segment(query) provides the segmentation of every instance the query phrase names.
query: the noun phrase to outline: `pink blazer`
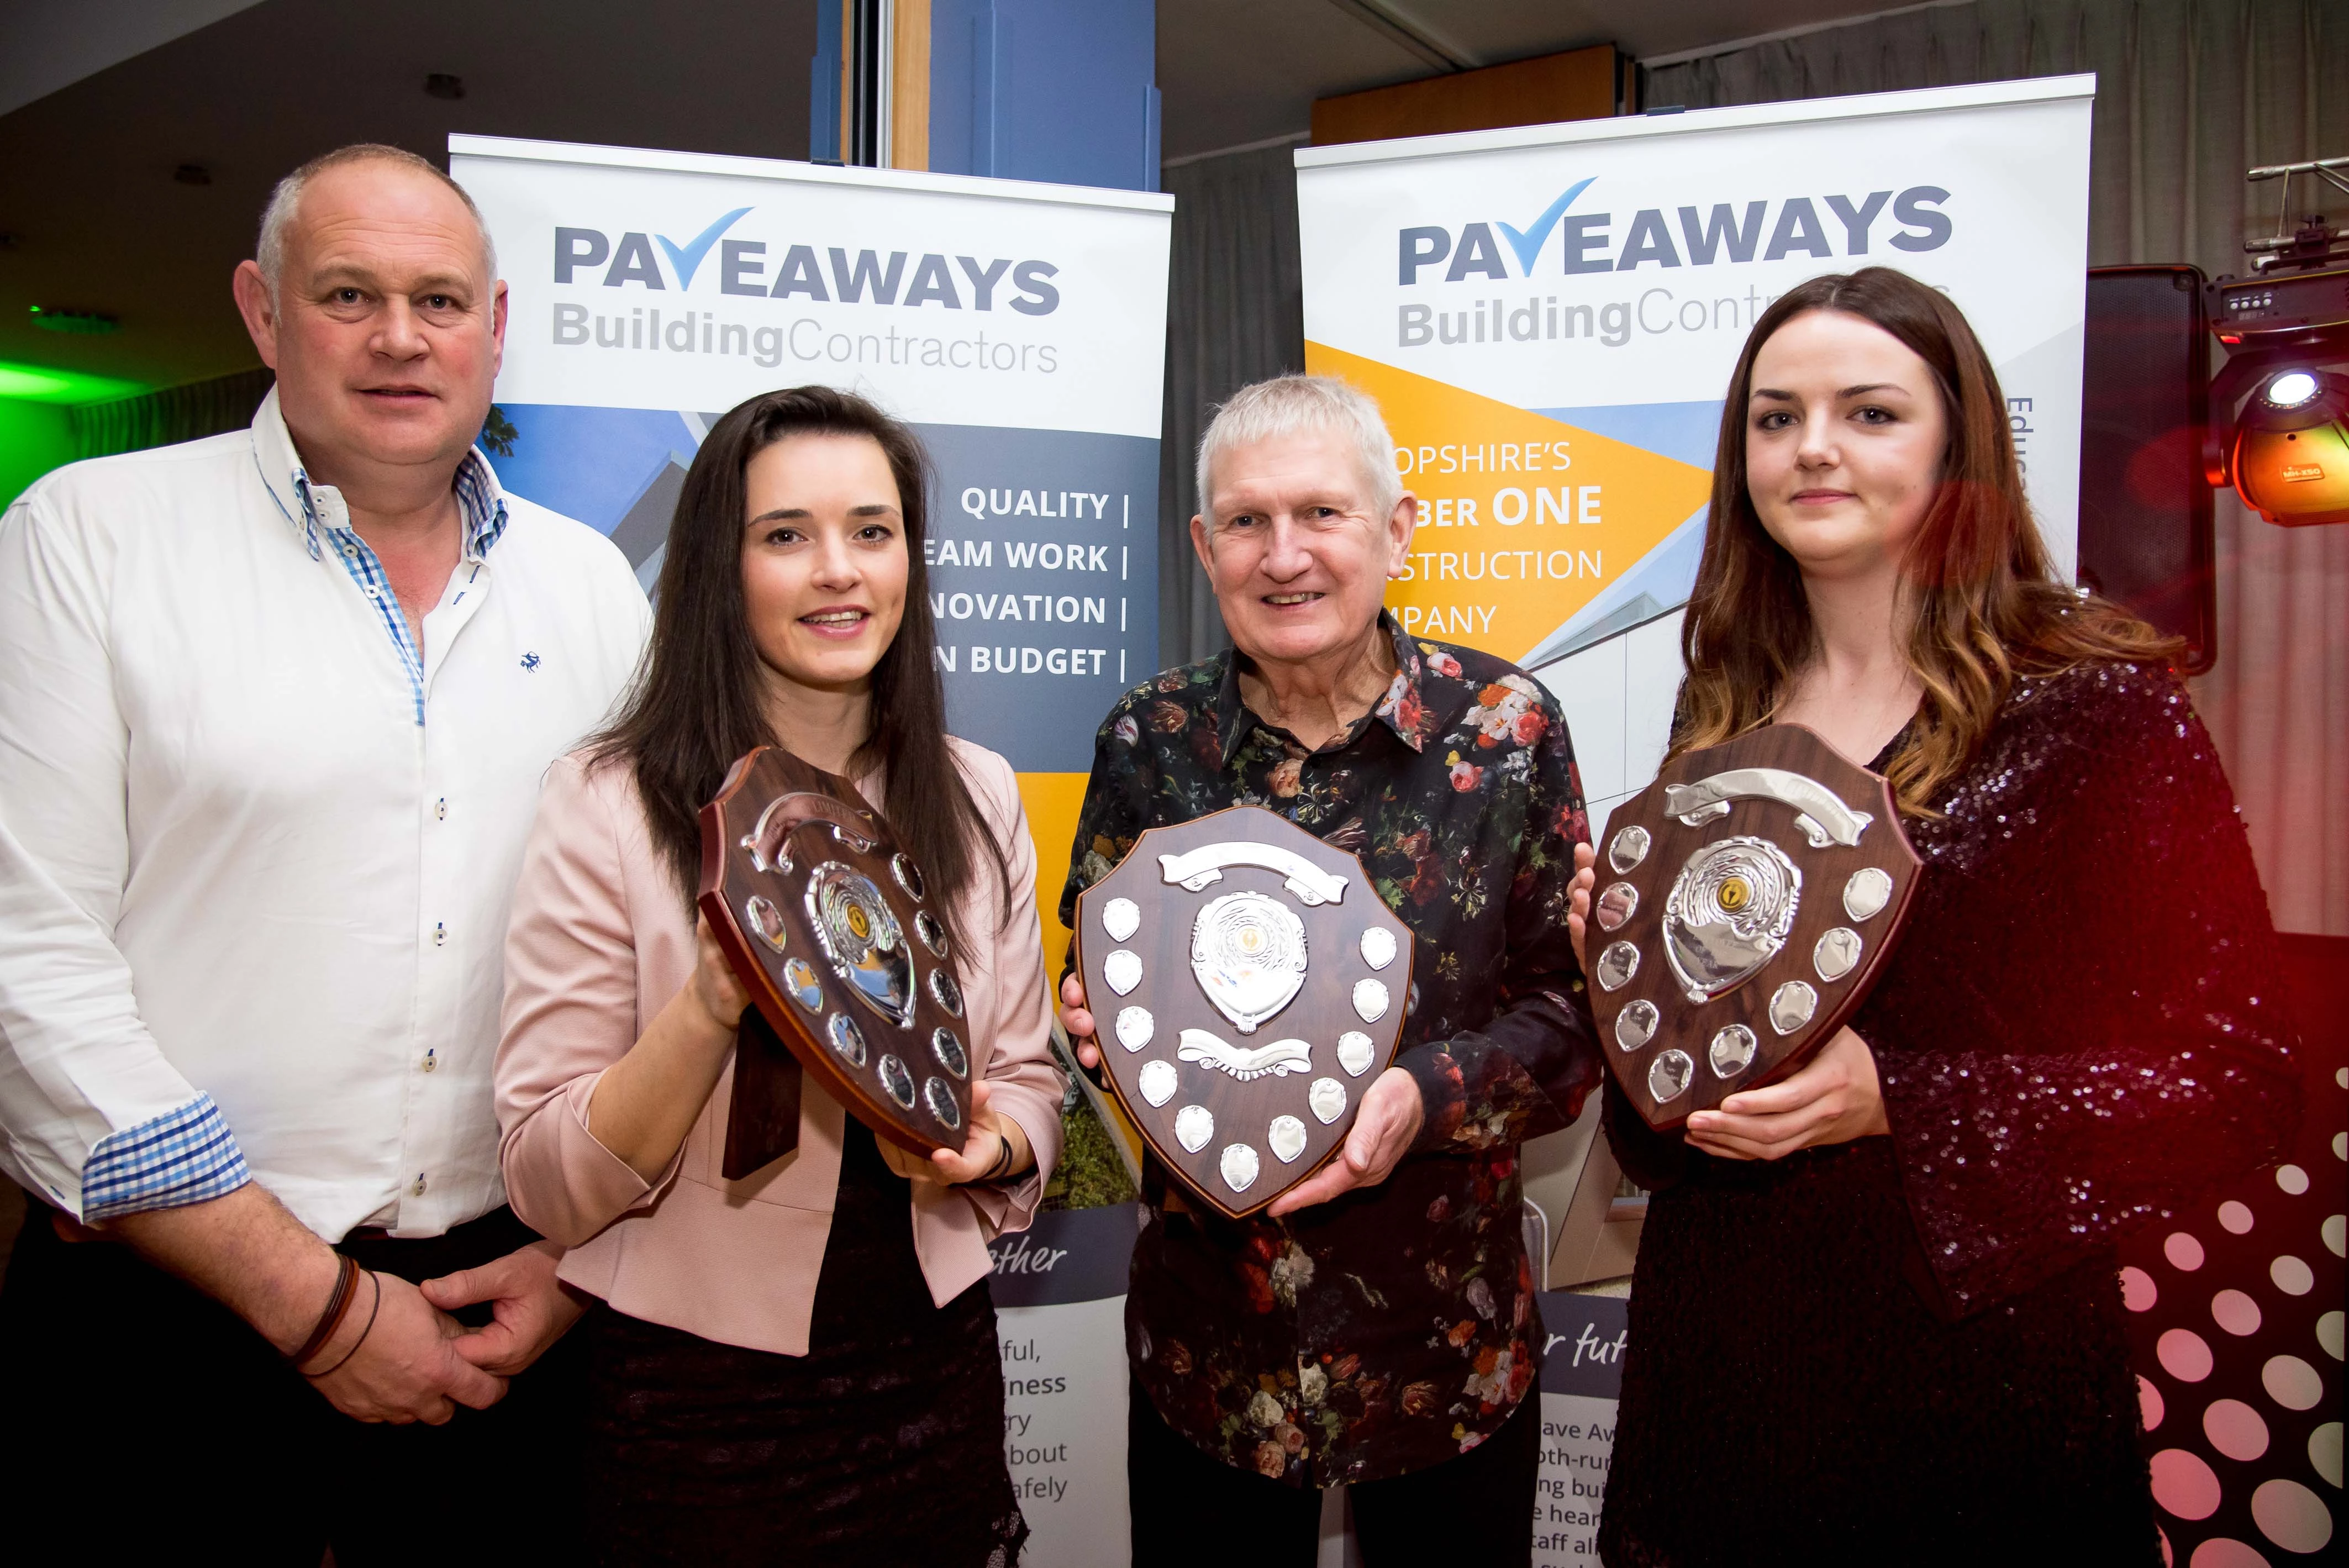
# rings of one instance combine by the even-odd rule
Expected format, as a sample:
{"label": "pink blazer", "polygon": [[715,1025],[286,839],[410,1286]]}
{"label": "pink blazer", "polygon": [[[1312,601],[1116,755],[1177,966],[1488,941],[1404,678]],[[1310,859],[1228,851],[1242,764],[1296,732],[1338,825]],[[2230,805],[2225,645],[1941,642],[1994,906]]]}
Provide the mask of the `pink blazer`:
{"label": "pink blazer", "polygon": [[[692,914],[652,843],[634,779],[625,767],[587,768],[575,754],[549,770],[513,900],[495,1086],[504,1178],[512,1207],[533,1229],[568,1247],[560,1277],[626,1314],[738,1346],[803,1355],[837,1189],[845,1112],[809,1079],[803,1094],[798,1149],[738,1182],[719,1173],[733,1073],[730,1061],[670,1167],[650,1186],[594,1137],[586,1115],[595,1083],[689,977],[696,953]],[[972,1058],[990,1084],[995,1106],[1023,1127],[1040,1167],[1011,1188],[915,1186],[908,1221],[933,1301],[942,1305],[989,1272],[988,1239],[1029,1224],[1060,1150],[1062,1078],[1049,1056],[1050,1009],[1035,899],[1036,858],[1009,765],[991,751],[953,741],[982,814],[1007,851],[1011,896],[1009,920],[998,931],[989,875],[957,910]],[[870,800],[883,797],[878,776],[857,781]]]}

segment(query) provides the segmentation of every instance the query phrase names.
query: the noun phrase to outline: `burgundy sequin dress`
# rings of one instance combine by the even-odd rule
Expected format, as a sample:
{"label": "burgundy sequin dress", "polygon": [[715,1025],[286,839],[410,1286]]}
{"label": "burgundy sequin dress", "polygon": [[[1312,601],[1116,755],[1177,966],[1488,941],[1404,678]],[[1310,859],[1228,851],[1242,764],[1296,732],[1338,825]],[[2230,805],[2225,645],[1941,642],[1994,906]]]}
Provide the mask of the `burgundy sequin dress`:
{"label": "burgundy sequin dress", "polygon": [[1636,1266],[1619,1424],[1599,1540],[1603,1560],[1619,1568],[1725,1563],[2160,1563],[2112,1249],[2116,1230],[2170,1212],[2218,1180],[2276,1157],[2298,1115],[2298,1078],[2266,902],[2213,745],[2175,680],[2158,670],[2101,662],[2017,684],[1977,757],[1936,802],[1944,816],[1903,824],[1927,867],[1907,934],[1853,1026],[1876,1054],[1891,1133],[1764,1163],[1720,1160],[1648,1129],[1609,1085],[1608,1133],[1627,1172],[1654,1191]]}

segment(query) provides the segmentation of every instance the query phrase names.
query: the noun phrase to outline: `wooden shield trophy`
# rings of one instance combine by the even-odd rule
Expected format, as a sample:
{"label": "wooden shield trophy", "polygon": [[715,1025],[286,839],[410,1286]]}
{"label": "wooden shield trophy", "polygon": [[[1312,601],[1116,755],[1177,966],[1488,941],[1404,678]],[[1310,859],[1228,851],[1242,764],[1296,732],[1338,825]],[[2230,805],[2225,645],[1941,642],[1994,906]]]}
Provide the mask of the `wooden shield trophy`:
{"label": "wooden shield trophy", "polygon": [[796,1147],[802,1070],[878,1136],[925,1158],[938,1147],[961,1148],[968,1134],[972,1054],[947,929],[927,907],[923,873],[853,784],[777,748],[762,746],[739,760],[701,815],[702,884],[698,904],[752,1000],[739,1042],[722,1170],[728,1180],[746,1176]]}
{"label": "wooden shield trophy", "polygon": [[1846,1023],[1865,998],[1901,928],[1923,864],[1904,837],[1887,781],[1846,759],[1807,727],[1778,723],[1669,763],[1653,784],[1614,811],[1599,851],[1588,947],[1592,1009],[1617,1082],[1651,1127],[1667,1128],[1738,1092],[1785,1076]]}
{"label": "wooden shield trophy", "polygon": [[1143,834],[1119,867],[1078,898],[1077,962],[1098,1029],[1105,1075],[1125,1111],[1163,1165],[1207,1207],[1234,1219],[1257,1211],[1309,1176],[1340,1150],[1365,1089],[1392,1062],[1409,1001],[1414,939],[1380,898],[1360,861],[1268,810],[1246,805]]}

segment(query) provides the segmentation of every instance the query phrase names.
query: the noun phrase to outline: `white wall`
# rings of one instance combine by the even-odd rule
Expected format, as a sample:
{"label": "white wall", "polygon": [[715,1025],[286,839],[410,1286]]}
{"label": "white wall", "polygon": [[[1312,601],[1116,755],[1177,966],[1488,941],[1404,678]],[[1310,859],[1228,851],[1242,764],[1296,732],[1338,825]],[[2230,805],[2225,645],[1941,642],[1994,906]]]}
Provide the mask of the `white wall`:
{"label": "white wall", "polygon": [[1668,742],[1672,709],[1682,672],[1680,641],[1682,615],[1678,609],[1532,671],[1557,699],[1566,719],[1582,779],[1594,843],[1603,837],[1606,820],[1614,808],[1653,780]]}

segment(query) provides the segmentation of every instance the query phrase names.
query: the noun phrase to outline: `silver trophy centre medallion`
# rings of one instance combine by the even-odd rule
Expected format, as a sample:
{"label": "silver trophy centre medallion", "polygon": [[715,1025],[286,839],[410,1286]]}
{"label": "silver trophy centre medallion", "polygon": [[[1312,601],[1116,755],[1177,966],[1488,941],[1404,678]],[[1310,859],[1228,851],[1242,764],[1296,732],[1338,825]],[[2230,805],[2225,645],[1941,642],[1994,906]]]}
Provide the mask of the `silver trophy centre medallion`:
{"label": "silver trophy centre medallion", "polygon": [[859,1000],[901,1028],[911,1022],[915,1005],[911,957],[899,925],[879,888],[865,875],[840,862],[825,862],[811,874],[805,897],[811,923],[834,971]]}
{"label": "silver trophy centre medallion", "polygon": [[1663,920],[1666,955],[1692,1002],[1702,1002],[1734,988],[1770,961],[1783,947],[1795,920],[1800,895],[1801,872],[1775,843],[1744,835],[1704,846],[1690,857],[1668,894]]}
{"label": "silver trophy centre medallion", "polygon": [[1211,1003],[1243,1034],[1250,1033],[1288,1004],[1305,982],[1308,959],[1304,924],[1283,902],[1268,894],[1243,890],[1215,898],[1200,909],[1194,923],[1190,959],[1194,973]]}

